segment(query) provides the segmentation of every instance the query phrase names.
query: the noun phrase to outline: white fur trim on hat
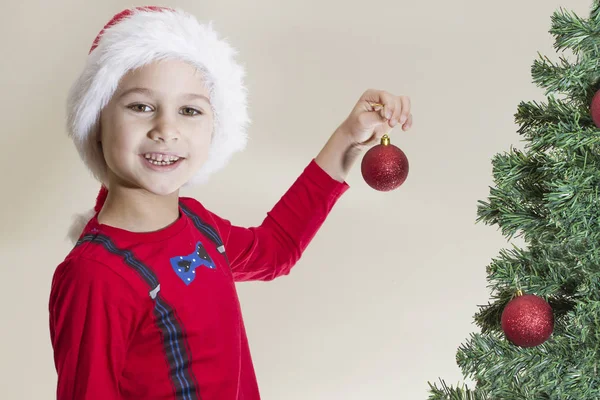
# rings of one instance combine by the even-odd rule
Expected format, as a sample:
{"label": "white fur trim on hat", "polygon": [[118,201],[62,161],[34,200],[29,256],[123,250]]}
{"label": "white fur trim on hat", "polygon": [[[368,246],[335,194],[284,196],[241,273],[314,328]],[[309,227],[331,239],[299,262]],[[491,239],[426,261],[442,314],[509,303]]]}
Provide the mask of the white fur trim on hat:
{"label": "white fur trim on hat", "polygon": [[68,230],[67,237],[72,244],[75,244],[79,239],[82,233],[90,221],[95,215],[95,209],[91,209],[85,212],[77,214],[73,217],[73,220]]}
{"label": "white fur trim on hat", "polygon": [[247,92],[243,82],[245,70],[234,61],[235,50],[213,30],[212,23],[200,24],[195,17],[181,10],[164,9],[136,8],[127,11],[127,15],[104,29],[97,39],[92,50],[89,54],[83,71],[72,87],[68,99],[68,130],[83,161],[100,182],[105,182],[107,167],[98,145],[98,124],[100,113],[114,94],[122,77],[130,70],[140,67],[153,61],[173,58],[189,62],[204,73],[210,93],[210,99],[215,117],[213,136],[207,162],[187,184],[204,183],[212,173],[222,168],[234,153],[245,148],[247,141],[246,127],[250,122],[247,110]]}

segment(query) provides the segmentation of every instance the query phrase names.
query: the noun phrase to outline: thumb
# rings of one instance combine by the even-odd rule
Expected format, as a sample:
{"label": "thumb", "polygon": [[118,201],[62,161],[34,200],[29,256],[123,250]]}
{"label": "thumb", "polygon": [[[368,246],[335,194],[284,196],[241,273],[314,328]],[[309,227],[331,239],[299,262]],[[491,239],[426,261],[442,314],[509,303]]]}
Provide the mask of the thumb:
{"label": "thumb", "polygon": [[387,129],[388,123],[388,119],[383,116],[385,111],[382,107],[375,107],[370,110],[359,109],[358,121],[363,129],[374,129],[380,127],[383,129]]}

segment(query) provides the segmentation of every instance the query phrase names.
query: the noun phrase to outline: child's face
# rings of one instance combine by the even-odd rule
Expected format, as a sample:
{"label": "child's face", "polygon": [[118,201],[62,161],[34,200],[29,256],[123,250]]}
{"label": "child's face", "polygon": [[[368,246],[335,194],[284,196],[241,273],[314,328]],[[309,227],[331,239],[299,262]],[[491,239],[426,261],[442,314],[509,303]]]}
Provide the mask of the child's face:
{"label": "child's face", "polygon": [[209,92],[202,79],[202,74],[186,62],[169,60],[153,63],[128,73],[122,80],[110,103],[103,109],[100,120],[102,149],[108,168],[109,189],[115,184],[144,189],[154,194],[165,195],[175,192],[199,170],[207,158],[212,135],[214,118],[209,98]]}

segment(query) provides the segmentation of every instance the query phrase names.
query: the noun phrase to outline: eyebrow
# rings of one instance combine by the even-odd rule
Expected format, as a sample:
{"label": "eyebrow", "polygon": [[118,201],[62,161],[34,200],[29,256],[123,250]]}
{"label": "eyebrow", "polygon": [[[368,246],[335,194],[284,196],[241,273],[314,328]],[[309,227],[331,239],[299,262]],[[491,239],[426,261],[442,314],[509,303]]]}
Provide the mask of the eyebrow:
{"label": "eyebrow", "polygon": [[187,98],[195,98],[202,99],[209,103],[210,105],[210,101],[209,98],[203,95],[195,93],[185,93],[183,96]]}
{"label": "eyebrow", "polygon": [[[133,93],[137,93],[149,96],[151,96],[155,93],[153,91],[147,88],[138,87],[133,87],[123,92],[119,95],[119,99]],[[210,104],[209,98],[204,95],[196,93],[184,93],[182,96],[190,99],[195,98],[204,100]]]}

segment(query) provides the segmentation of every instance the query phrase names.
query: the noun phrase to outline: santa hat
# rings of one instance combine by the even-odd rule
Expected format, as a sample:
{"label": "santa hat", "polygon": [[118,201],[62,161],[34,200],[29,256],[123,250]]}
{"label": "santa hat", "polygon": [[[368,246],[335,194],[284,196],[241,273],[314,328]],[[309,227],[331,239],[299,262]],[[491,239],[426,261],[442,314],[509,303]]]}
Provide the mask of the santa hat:
{"label": "santa hat", "polygon": [[[121,79],[128,71],[158,60],[175,59],[186,61],[202,71],[209,93],[214,115],[213,135],[207,161],[187,184],[204,183],[210,175],[224,166],[234,153],[244,149],[247,141],[246,128],[250,121],[247,110],[247,92],[243,82],[245,71],[234,59],[236,51],[213,30],[212,23],[202,24],[193,16],[181,10],[159,7],[148,6],[127,9],[117,14],[107,23],[94,40],[82,72],[70,90],[68,98],[68,131],[84,163],[101,183],[105,183],[107,165],[98,145],[98,124],[101,111],[107,104],[116,90]],[[69,238],[76,240],[87,222],[95,212],[91,211],[79,217],[76,226],[70,227]]]}

